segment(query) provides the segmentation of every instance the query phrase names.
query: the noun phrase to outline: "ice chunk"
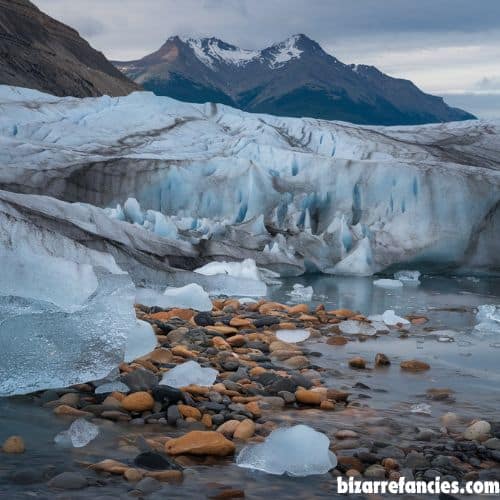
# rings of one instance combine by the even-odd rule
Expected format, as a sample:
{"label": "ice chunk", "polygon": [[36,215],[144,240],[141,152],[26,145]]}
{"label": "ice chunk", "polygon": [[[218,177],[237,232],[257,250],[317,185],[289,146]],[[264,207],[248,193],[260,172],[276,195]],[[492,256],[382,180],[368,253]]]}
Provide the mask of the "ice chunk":
{"label": "ice chunk", "polygon": [[494,333],[500,333],[500,307],[492,304],[478,306],[478,311],[476,315],[478,322],[474,328],[477,332],[489,334]]}
{"label": "ice chunk", "polygon": [[394,326],[398,324],[410,324],[410,321],[406,320],[406,319],[396,315],[394,311],[395,310],[386,310],[382,315],[382,319],[385,324],[389,326]]}
{"label": "ice chunk", "polygon": [[99,432],[99,427],[83,418],[79,418],[72,423],[67,431],[63,431],[54,437],[54,441],[58,444],[65,446],[69,445],[78,448],[84,447],[98,436]]}
{"label": "ice chunk", "polygon": [[95,394],[105,394],[113,392],[117,392],[126,393],[130,392],[130,388],[127,385],[120,381],[114,381],[112,382],[106,382],[98,386],[95,390]]}
{"label": "ice chunk", "polygon": [[261,281],[261,276],[254,260],[252,259],[246,259],[241,262],[212,262],[194,270],[194,272],[205,275],[213,275],[224,274],[239,278],[244,278],[257,281]]}
{"label": "ice chunk", "polygon": [[338,326],[342,333],[349,335],[355,335],[359,334],[368,335],[373,335],[377,333],[377,329],[370,323],[354,320],[348,320],[340,322]]}
{"label": "ice chunk", "polygon": [[79,264],[62,258],[44,255],[38,255],[31,251],[9,251],[0,248],[0,260],[2,267],[0,274],[0,296],[14,296],[32,300],[49,302],[57,306],[62,310],[70,312],[80,308],[96,290],[98,286],[98,281],[91,265],[87,264]]}
{"label": "ice chunk", "polygon": [[301,284],[294,284],[292,290],[287,294],[290,296],[296,301],[307,302],[311,302],[314,292],[312,286],[308,286],[306,287]]}
{"label": "ice chunk", "polygon": [[403,285],[402,281],[398,280],[390,279],[379,279],[374,281],[373,280],[373,285],[376,286],[389,289],[394,289],[402,287]]}
{"label": "ice chunk", "polygon": [[295,329],[297,330],[289,329],[276,330],[276,337],[280,340],[288,343],[292,343],[301,342],[305,340],[310,337],[310,331],[303,329]]}
{"label": "ice chunk", "polygon": [[135,328],[131,328],[128,335],[125,351],[124,360],[126,362],[130,362],[153,351],[157,345],[157,340],[153,329],[150,323],[137,319]]}
{"label": "ice chunk", "polygon": [[[114,368],[122,362],[128,332],[136,321],[133,305],[134,287],[128,275],[115,275],[94,269],[98,282],[97,290],[81,307],[70,312],[51,303],[15,296],[0,296],[0,396],[28,393],[43,389],[62,387],[103,378]],[[79,287],[71,272],[66,273],[67,266],[62,266],[60,287]],[[39,270],[33,269],[35,277]],[[25,260],[26,266],[30,265],[29,260]],[[24,286],[28,290],[28,282]]]}
{"label": "ice chunk", "polygon": [[370,241],[367,236],[359,241],[347,255],[335,265],[331,271],[331,274],[342,275],[367,276],[372,275],[374,271],[373,261]]}
{"label": "ice chunk", "polygon": [[160,382],[160,385],[168,385],[172,387],[179,388],[193,384],[208,387],[213,385],[218,375],[218,371],[212,368],[203,368],[195,361],[188,361],[177,366],[166,373]]}
{"label": "ice chunk", "polygon": [[426,403],[420,403],[416,404],[413,404],[410,409],[411,412],[420,414],[431,415],[432,413],[432,409],[430,405]]}
{"label": "ice chunk", "polygon": [[144,216],[141,210],[140,206],[138,202],[135,198],[128,198],[125,203],[123,209],[124,214],[126,218],[129,222],[135,223],[141,225],[144,223]]}
{"label": "ice chunk", "polygon": [[419,271],[413,270],[402,270],[395,273],[393,278],[400,281],[405,285],[419,285],[420,281],[419,279],[421,274]]}
{"label": "ice chunk", "polygon": [[193,283],[179,288],[171,287],[167,288],[162,294],[152,289],[138,289],[136,296],[136,303],[148,306],[157,306],[163,308],[171,308],[175,307],[182,308],[189,308],[201,311],[211,311],[213,306],[209,296],[200,285]]}
{"label": "ice chunk", "polygon": [[287,428],[282,428],[274,430],[263,443],[248,445],[241,450],[236,459],[236,463],[239,467],[259,470],[276,475],[288,474],[292,476],[306,476],[326,473],[337,465],[337,460],[335,456],[329,449],[330,442],[327,436],[305,425],[298,425]]}

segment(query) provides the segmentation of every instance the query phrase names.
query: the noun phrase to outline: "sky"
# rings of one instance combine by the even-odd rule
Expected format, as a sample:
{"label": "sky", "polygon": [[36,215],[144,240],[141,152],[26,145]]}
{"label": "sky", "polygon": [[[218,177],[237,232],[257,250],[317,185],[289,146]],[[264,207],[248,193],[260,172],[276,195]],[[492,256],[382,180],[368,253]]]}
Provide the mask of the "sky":
{"label": "sky", "polygon": [[35,4],[45,12],[73,27],[96,48],[113,60],[135,60],[159,48],[168,37],[174,35],[215,36],[242,48],[259,49],[298,33],[303,33],[320,43],[325,50],[346,63],[372,64],[392,76],[410,79],[424,91],[443,96],[450,105],[461,107],[483,118],[500,118],[500,0],[211,0],[34,0]]}

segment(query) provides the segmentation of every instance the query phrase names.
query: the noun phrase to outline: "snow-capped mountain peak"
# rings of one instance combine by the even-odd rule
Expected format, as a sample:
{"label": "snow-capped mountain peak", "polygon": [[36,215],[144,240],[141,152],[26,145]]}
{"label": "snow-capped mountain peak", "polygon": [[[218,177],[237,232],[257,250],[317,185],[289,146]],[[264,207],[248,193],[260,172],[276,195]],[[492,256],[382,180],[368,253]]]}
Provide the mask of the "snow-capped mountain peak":
{"label": "snow-capped mountain peak", "polygon": [[194,52],[198,59],[209,67],[213,68],[216,63],[221,63],[230,64],[238,66],[242,66],[253,60],[257,59],[261,55],[260,51],[250,50],[240,48],[213,37],[207,38],[179,37],[181,41],[188,45]]}
{"label": "snow-capped mountain peak", "polygon": [[270,55],[268,65],[273,69],[281,67],[290,60],[299,58],[303,52],[298,46],[298,42],[303,39],[304,35],[297,34],[299,35],[294,35],[281,42],[274,45],[268,49],[269,55]]}

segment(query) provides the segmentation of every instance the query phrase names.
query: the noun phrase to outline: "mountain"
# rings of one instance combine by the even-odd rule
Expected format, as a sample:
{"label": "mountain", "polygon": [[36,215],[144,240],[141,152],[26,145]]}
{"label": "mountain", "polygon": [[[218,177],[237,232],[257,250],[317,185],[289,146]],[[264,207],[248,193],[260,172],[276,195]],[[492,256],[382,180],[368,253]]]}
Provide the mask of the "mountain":
{"label": "mountain", "polygon": [[319,44],[300,33],[263,50],[244,50],[215,38],[189,38],[176,36],[170,37],[159,50],[136,61],[114,63],[124,74],[155,94],[198,103],[210,101],[231,105],[246,111],[298,117],[304,116],[332,120],[342,120],[362,124],[416,124],[473,119],[473,115],[459,109],[449,107],[442,98],[423,93],[409,80],[392,78],[372,66],[345,64],[323,50]]}
{"label": "mountain", "polygon": [[124,95],[138,89],[137,85],[128,79],[107,60],[102,53],[95,50],[73,29],[59,22],[40,11],[30,0],[0,0],[0,83],[36,89],[60,96],[86,97],[107,94],[113,96]]}

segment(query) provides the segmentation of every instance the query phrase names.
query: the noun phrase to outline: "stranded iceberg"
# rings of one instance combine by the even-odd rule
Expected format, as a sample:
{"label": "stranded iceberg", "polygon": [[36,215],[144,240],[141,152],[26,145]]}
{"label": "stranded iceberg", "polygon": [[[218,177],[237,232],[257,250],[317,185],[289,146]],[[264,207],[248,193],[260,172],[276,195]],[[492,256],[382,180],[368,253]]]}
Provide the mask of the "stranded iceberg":
{"label": "stranded iceberg", "polygon": [[[342,123],[251,114],[214,104],[187,104],[141,91],[121,98],[59,98],[28,89],[0,86],[0,362],[0,396],[103,378],[123,359],[130,330],[137,330],[133,306],[137,285],[154,301],[158,297],[151,291],[197,283],[208,293],[259,297],[266,293],[266,280],[309,272],[367,275],[384,270],[463,267],[481,270],[500,270],[500,131],[497,124],[475,121],[415,127],[363,127]],[[253,273],[218,272],[201,274],[195,271],[214,261],[228,262],[253,259]]]}

